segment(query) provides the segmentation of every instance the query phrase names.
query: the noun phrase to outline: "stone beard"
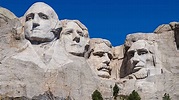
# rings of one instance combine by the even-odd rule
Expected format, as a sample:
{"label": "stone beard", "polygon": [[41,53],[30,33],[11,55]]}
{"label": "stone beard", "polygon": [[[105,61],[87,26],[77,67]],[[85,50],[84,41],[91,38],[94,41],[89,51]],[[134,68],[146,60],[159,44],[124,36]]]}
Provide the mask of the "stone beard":
{"label": "stone beard", "polygon": [[112,55],[111,47],[112,47],[109,41],[108,41],[104,39],[91,39],[90,42],[90,47],[88,52],[89,54],[88,53],[89,58],[88,56],[87,60],[90,66],[99,77],[106,78],[110,78],[111,74],[111,70],[112,70],[110,66],[110,62],[113,56]]}
{"label": "stone beard", "polygon": [[62,44],[67,52],[72,54],[75,55],[80,56],[84,56],[85,50],[86,52],[85,48],[88,44],[89,40],[87,29],[82,29],[84,28],[80,27],[80,23],[81,25],[82,23],[74,21],[67,21],[63,27],[62,32],[60,36],[60,40]]}
{"label": "stone beard", "polygon": [[42,2],[38,2],[38,3],[33,4],[27,11],[24,16],[25,16],[25,23],[24,28],[26,40],[27,39],[31,41],[31,43],[37,43],[49,42],[55,39],[56,37],[56,35],[51,31],[56,28],[58,24],[58,17],[54,10],[48,5]]}
{"label": "stone beard", "polygon": [[155,69],[155,63],[154,59],[153,50],[150,49],[153,49],[150,44],[146,43],[148,42],[144,40],[139,40],[135,42],[131,45],[131,46],[127,52],[128,62],[127,62],[130,69],[130,73],[135,76],[136,79],[142,79],[148,77],[150,73],[150,69]]}

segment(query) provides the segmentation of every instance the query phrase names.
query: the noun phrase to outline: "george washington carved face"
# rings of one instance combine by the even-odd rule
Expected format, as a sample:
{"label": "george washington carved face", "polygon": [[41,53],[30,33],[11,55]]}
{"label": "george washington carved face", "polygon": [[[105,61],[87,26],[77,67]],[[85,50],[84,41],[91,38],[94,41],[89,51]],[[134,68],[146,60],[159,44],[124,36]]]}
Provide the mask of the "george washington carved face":
{"label": "george washington carved face", "polygon": [[27,11],[24,16],[25,18],[24,28],[25,30],[25,37],[32,42],[36,43],[47,42],[54,40],[55,36],[55,35],[52,31],[56,26],[58,21],[58,17],[54,10],[48,5],[42,2],[38,2],[34,4],[27,10]]}

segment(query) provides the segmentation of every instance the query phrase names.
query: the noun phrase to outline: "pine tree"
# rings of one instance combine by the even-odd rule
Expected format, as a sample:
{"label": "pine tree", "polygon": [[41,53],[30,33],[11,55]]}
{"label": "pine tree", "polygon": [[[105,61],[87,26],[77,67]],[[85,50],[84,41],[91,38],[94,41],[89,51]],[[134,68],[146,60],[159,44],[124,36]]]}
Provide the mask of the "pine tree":
{"label": "pine tree", "polygon": [[127,100],[141,100],[141,98],[138,93],[134,90],[133,90],[131,94],[129,96]]}
{"label": "pine tree", "polygon": [[171,100],[170,96],[168,95],[170,94],[165,93],[163,99],[164,100]]}
{"label": "pine tree", "polygon": [[117,96],[119,91],[119,88],[116,83],[115,86],[113,88],[113,94],[115,100]]}
{"label": "pine tree", "polygon": [[101,93],[97,90],[95,90],[92,95],[92,100],[103,100]]}

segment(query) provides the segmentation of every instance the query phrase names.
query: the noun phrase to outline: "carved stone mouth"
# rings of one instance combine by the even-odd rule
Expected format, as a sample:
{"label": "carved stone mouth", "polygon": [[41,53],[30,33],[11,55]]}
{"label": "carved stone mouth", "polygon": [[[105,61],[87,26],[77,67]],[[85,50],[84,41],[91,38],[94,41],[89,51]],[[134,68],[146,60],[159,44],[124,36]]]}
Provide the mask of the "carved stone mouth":
{"label": "carved stone mouth", "polygon": [[39,31],[41,29],[36,28],[35,29],[31,29],[31,31]]}
{"label": "carved stone mouth", "polygon": [[77,46],[82,47],[80,44],[71,44],[71,46]]}
{"label": "carved stone mouth", "polygon": [[107,67],[101,67],[97,69],[99,70],[97,71],[102,71],[109,72],[111,69]]}
{"label": "carved stone mouth", "polygon": [[80,44],[71,44],[71,46],[78,45]]}

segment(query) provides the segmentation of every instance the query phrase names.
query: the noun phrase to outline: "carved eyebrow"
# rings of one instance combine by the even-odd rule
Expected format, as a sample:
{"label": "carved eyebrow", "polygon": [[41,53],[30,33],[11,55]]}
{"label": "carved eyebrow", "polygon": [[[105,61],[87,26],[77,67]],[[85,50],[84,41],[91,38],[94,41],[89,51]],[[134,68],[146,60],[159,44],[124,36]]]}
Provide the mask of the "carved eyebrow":
{"label": "carved eyebrow", "polygon": [[82,33],[82,31],[78,30],[77,31],[78,33]]}
{"label": "carved eyebrow", "polygon": [[73,31],[73,29],[65,29],[65,31]]}
{"label": "carved eyebrow", "polygon": [[128,58],[129,57],[133,57],[135,52],[135,50],[129,50],[127,53]]}
{"label": "carved eyebrow", "polygon": [[25,17],[28,17],[34,15],[34,13],[30,13]]}
{"label": "carved eyebrow", "polygon": [[141,48],[143,49],[137,49],[137,51],[141,52],[146,51],[147,52],[149,51],[145,48]]}
{"label": "carved eyebrow", "polygon": [[131,50],[127,51],[127,53],[134,53],[136,51],[134,50]]}
{"label": "carved eyebrow", "polygon": [[71,33],[73,32],[73,29],[65,29],[62,33],[62,34]]}

